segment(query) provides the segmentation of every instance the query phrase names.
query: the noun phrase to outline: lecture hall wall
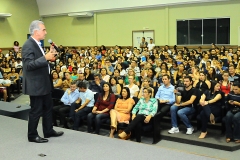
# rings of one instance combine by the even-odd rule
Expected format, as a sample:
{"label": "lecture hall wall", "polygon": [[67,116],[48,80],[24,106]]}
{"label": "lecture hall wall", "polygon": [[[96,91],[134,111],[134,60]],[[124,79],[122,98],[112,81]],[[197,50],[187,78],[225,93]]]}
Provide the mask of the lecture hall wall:
{"label": "lecture hall wall", "polygon": [[[229,2],[219,2],[182,5],[174,6],[137,9],[98,12],[94,14],[94,17],[90,18],[75,18],[62,15],[63,16],[58,16],[44,17],[43,20],[46,26],[48,33],[46,39],[50,38],[58,44],[61,44],[65,46],[75,46],[100,45],[113,46],[117,44],[123,46],[127,46],[132,45],[132,30],[141,30],[145,27],[155,31],[155,44],[160,45],[176,45],[176,20],[181,19],[217,18],[226,17],[231,17],[230,27],[230,45],[238,45],[238,28],[240,25],[239,17],[240,13],[240,1],[233,1]],[[39,15],[35,1],[27,0],[22,0],[34,9],[27,10],[23,2],[19,3],[18,7],[14,7],[8,12],[12,12],[13,16],[5,20],[0,20],[0,37],[6,36],[6,39],[0,38],[0,47],[12,47],[12,40],[17,38],[21,44],[25,41],[29,24],[32,19],[38,19]],[[10,5],[6,0],[4,4],[10,6]],[[2,10],[2,4],[0,4],[0,13]],[[9,0],[11,1],[18,2],[17,0]],[[3,32],[1,27],[5,27]]]}

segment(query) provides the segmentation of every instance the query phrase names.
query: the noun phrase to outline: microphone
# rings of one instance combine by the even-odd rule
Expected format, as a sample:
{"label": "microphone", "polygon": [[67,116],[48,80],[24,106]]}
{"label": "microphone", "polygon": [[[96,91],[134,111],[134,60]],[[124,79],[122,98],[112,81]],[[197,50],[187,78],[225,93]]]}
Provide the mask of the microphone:
{"label": "microphone", "polygon": [[60,52],[59,48],[55,45],[51,39],[49,39],[48,42],[54,47],[57,52]]}

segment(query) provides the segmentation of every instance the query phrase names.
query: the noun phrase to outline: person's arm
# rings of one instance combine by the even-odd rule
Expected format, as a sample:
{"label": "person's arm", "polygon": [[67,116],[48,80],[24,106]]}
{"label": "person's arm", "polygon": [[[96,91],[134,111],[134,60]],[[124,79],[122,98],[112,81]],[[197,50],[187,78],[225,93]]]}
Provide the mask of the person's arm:
{"label": "person's arm", "polygon": [[199,81],[200,80],[195,80],[193,84],[193,87],[196,87],[196,85]]}
{"label": "person's arm", "polygon": [[62,80],[60,78],[57,83],[57,84],[54,85],[54,88],[58,88],[57,87],[61,88],[62,86]]}
{"label": "person's arm", "polygon": [[141,88],[139,94],[138,95],[138,99],[142,98],[142,94],[143,88]]}
{"label": "person's arm", "polygon": [[154,118],[154,116],[157,112],[158,107],[158,103],[157,100],[155,100],[152,105],[153,109],[152,110],[149,114],[150,115],[147,115],[144,121],[145,123],[149,123],[149,121],[150,121],[153,116]]}
{"label": "person's arm", "polygon": [[112,94],[110,96],[110,101],[108,107],[107,106],[104,110],[100,111],[97,111],[97,113],[103,113],[107,112],[113,108],[115,103],[115,96],[116,95]]}
{"label": "person's arm", "polygon": [[139,111],[139,107],[141,104],[142,99],[140,99],[136,105],[134,107],[132,111],[132,120],[136,117],[136,113]]}
{"label": "person's arm", "polygon": [[139,89],[136,85],[135,94],[134,92],[134,97],[138,97]]}
{"label": "person's arm", "polygon": [[61,98],[61,102],[63,102],[65,104],[71,104],[69,102],[68,95],[68,91],[71,89],[67,89],[64,93],[64,94]]}
{"label": "person's arm", "polygon": [[196,95],[192,95],[190,99],[190,100],[187,101],[180,104],[180,106],[184,106],[183,107],[188,105],[193,104],[194,100],[196,99]]}
{"label": "person's arm", "polygon": [[199,103],[203,106],[205,105],[205,101],[206,97],[205,93],[203,93],[200,99]]}
{"label": "person's arm", "polygon": [[171,97],[170,95],[169,100],[166,101],[168,101],[167,104],[173,104],[175,101],[174,86],[171,92]]}
{"label": "person's arm", "polygon": [[173,79],[174,79],[174,83],[177,84],[176,78],[177,76],[177,72],[174,72]]}
{"label": "person's arm", "polygon": [[116,87],[117,87],[117,94],[119,94],[120,96],[121,92],[121,87],[118,83]]}
{"label": "person's arm", "polygon": [[[208,104],[214,103],[221,99],[222,97],[220,93],[218,94],[212,99],[206,102],[208,102]],[[239,102],[239,104],[240,104],[240,103]]]}
{"label": "person's arm", "polygon": [[211,87],[211,82],[208,80],[205,81],[208,87],[209,90]]}

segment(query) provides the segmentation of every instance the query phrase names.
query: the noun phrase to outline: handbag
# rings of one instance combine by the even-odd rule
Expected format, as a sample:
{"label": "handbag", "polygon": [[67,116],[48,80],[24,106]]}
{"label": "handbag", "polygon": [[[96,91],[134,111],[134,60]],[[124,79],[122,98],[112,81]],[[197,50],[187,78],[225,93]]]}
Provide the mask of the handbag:
{"label": "handbag", "polygon": [[235,107],[231,110],[232,114],[236,114],[236,113],[240,112],[240,108],[239,107]]}

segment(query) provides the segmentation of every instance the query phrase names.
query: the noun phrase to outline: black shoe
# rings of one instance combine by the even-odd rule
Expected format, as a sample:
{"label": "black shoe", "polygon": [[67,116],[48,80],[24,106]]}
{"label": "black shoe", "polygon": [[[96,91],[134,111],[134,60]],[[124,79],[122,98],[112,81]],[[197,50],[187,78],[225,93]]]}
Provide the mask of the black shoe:
{"label": "black shoe", "polygon": [[38,136],[34,138],[28,138],[28,141],[31,142],[40,143],[44,143],[48,142],[48,139],[46,139],[42,138]]}
{"label": "black shoe", "polygon": [[61,136],[65,133],[61,131],[57,132],[55,130],[52,134],[48,135],[44,135],[44,138],[57,137]]}
{"label": "black shoe", "polygon": [[72,118],[70,117],[65,117],[65,120],[71,124],[75,123],[74,122]]}

